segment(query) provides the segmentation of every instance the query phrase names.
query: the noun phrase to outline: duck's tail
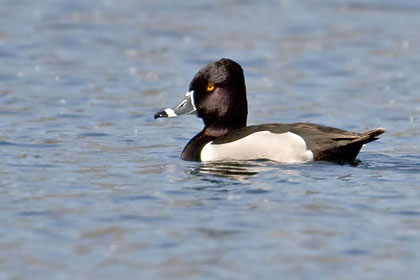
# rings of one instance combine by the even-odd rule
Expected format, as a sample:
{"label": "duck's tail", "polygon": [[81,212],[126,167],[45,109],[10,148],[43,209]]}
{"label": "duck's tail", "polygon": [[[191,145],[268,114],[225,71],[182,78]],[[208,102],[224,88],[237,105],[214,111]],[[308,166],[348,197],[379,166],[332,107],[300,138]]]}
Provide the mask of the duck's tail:
{"label": "duck's tail", "polygon": [[332,140],[340,142],[340,144],[334,146],[330,149],[325,150],[318,154],[316,160],[338,161],[336,160],[342,161],[346,161],[353,162],[357,156],[363,145],[376,140],[380,138],[377,137],[385,132],[385,128],[376,128],[378,129],[371,130],[364,133],[352,135],[345,135],[333,138]]}
{"label": "duck's tail", "polygon": [[349,142],[348,145],[354,144],[357,143],[363,145],[376,140],[380,138],[377,137],[382,134],[386,131],[383,127],[372,130],[371,130],[361,134],[357,137]]}

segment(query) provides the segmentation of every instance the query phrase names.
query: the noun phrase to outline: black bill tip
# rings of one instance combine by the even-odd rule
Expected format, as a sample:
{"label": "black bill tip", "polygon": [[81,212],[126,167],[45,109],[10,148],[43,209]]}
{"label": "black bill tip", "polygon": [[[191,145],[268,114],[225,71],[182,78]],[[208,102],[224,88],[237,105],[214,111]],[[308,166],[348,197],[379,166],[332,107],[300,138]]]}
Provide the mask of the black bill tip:
{"label": "black bill tip", "polygon": [[161,118],[167,118],[168,116],[168,114],[164,111],[160,111],[162,112],[156,112],[158,113],[154,114],[154,119]]}

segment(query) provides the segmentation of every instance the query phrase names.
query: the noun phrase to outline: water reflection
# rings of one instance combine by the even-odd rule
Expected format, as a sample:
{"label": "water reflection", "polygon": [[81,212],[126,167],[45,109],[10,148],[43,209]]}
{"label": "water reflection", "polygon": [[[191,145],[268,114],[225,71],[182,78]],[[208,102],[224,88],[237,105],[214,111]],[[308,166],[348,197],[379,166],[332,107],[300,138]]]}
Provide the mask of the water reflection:
{"label": "water reflection", "polygon": [[202,162],[198,167],[190,169],[188,173],[194,175],[213,175],[217,177],[229,178],[237,180],[242,181],[249,179],[256,176],[261,172],[269,170],[273,168],[267,165],[267,161],[245,161],[241,162]]}
{"label": "water reflection", "polygon": [[359,166],[365,167],[370,165],[367,163],[364,165],[362,161],[358,160],[351,162],[320,162],[314,163],[312,162],[304,164],[282,164],[266,160],[257,160],[255,161],[237,161],[221,162],[223,161],[215,162],[202,162],[196,167],[190,169],[186,172],[191,175],[197,175],[201,176],[206,175],[211,175],[222,178],[227,178],[237,180],[242,182],[252,178],[263,172],[267,173],[273,170],[278,175],[279,171],[282,175],[289,176],[299,176],[301,175],[299,171],[301,169],[315,164],[323,166],[325,165],[348,166],[358,167]]}

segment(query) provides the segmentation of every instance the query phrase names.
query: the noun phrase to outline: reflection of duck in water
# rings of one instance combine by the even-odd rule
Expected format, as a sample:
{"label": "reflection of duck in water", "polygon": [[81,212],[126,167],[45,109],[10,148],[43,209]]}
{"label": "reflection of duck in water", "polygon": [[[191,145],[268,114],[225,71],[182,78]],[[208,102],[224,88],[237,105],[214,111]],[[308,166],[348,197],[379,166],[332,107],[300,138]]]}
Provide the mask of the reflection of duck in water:
{"label": "reflection of duck in water", "polygon": [[184,98],[178,106],[156,113],[154,118],[169,117],[174,117],[185,114],[197,113],[198,117],[203,119],[205,126],[203,130],[189,141],[182,154],[182,158],[186,160],[217,161],[228,161],[266,159],[284,163],[298,163],[310,161],[354,161],[361,148],[365,144],[378,139],[379,135],[385,132],[384,128],[379,128],[363,133],[357,133],[310,123],[280,124],[264,124],[247,127],[247,103],[245,81],[241,66],[232,60],[222,59],[205,66],[196,74],[190,84],[189,90]]}
{"label": "reflection of duck in water", "polygon": [[190,170],[190,173],[196,175],[212,175],[220,177],[230,178],[235,179],[248,179],[264,171],[269,170],[269,168],[261,163],[257,162],[239,161],[235,162],[230,162],[217,161],[213,162],[205,162],[201,163],[199,167]]}
{"label": "reflection of duck in water", "polygon": [[[285,180],[289,181],[292,178],[297,178],[302,176],[301,170],[301,166],[291,165],[279,165],[274,162],[267,160],[253,160],[251,161],[214,161],[202,162],[198,165],[189,169],[187,174],[198,176],[202,176],[208,180],[217,182],[221,182],[216,178],[223,179],[221,178],[232,179],[235,181],[240,181],[244,182],[257,176],[260,174],[266,174],[263,176],[273,176],[280,181]],[[311,163],[306,164],[310,167]],[[233,181],[229,180],[230,185]]]}

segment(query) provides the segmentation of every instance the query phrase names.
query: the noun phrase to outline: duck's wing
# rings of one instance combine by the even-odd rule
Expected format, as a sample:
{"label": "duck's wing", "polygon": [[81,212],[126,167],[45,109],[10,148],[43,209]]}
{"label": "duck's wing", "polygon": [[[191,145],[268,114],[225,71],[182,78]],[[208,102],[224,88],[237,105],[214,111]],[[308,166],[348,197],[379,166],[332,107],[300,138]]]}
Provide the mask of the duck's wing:
{"label": "duck's wing", "polygon": [[291,132],[300,135],[305,141],[308,148],[314,153],[314,160],[322,161],[354,161],[363,145],[378,139],[378,136],[384,133],[386,129],[379,128],[362,133],[358,133],[309,123],[292,124]]}
{"label": "duck's wing", "polygon": [[309,123],[295,123],[293,124],[266,124],[246,127],[232,131],[225,135],[214,140],[213,144],[223,144],[232,142],[240,139],[257,132],[264,131],[268,131],[272,133],[281,134],[289,132],[301,136],[305,142],[307,149],[311,150],[313,154],[313,159],[319,161],[354,161],[357,155],[364,144],[377,140],[379,135],[385,132],[384,128],[379,128],[362,133],[358,133],[330,127]]}

